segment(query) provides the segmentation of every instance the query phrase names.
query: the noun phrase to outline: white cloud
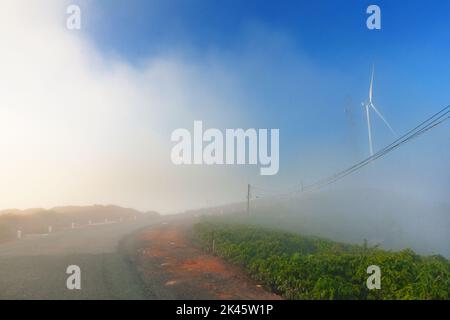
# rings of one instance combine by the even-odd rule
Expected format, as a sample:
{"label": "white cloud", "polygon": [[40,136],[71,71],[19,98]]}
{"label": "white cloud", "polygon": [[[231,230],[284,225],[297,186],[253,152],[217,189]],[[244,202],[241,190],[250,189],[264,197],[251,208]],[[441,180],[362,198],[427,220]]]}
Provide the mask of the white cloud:
{"label": "white cloud", "polygon": [[[0,54],[0,151],[0,207],[27,207],[90,203],[112,203],[150,209],[173,210],[206,203],[202,190],[222,190],[231,184],[232,177],[216,180],[218,173],[190,168],[175,168],[170,161],[170,130],[191,123],[195,116],[223,119],[232,115],[231,111],[219,112],[231,100],[227,96],[231,82],[225,83],[226,71],[188,63],[174,57],[162,57],[149,60],[144,68],[138,69],[119,59],[102,56],[81,32],[65,29],[65,8],[59,0],[37,2],[9,0],[3,2],[0,17],[0,36],[2,43]],[[199,183],[198,191],[186,186]],[[228,194],[223,201],[233,198],[233,194]]]}

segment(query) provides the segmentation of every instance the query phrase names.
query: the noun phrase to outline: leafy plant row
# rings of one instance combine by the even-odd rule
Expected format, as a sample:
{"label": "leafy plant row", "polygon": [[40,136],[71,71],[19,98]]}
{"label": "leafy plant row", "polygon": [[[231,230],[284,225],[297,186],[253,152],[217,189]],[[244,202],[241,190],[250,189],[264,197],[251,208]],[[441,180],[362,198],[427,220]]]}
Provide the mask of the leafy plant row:
{"label": "leafy plant row", "polygon": [[[194,226],[193,235],[197,242],[206,250],[212,250],[220,256],[236,264],[242,265],[251,276],[289,299],[448,299],[450,288],[450,265],[448,260],[440,256],[421,256],[408,249],[398,252],[387,251],[375,248],[369,248],[365,245],[356,245],[341,243],[315,237],[307,237],[282,231],[269,230],[260,227],[209,222],[202,222]],[[368,276],[367,267],[371,265],[378,265],[381,269],[381,289],[368,290],[366,283]]]}

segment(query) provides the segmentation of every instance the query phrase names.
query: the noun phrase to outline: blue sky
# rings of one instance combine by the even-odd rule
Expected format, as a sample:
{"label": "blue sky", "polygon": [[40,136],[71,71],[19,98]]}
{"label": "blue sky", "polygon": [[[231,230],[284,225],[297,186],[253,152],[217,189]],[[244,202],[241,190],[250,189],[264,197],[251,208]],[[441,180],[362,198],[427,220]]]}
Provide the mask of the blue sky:
{"label": "blue sky", "polygon": [[[333,87],[326,87],[329,83],[314,88],[342,103],[345,96],[351,96],[356,104],[365,97],[372,62],[376,65],[376,92],[380,107],[384,109],[382,104],[396,104],[395,108],[385,110],[393,121],[402,119],[416,110],[426,106],[437,109],[448,102],[450,41],[450,29],[448,25],[450,6],[449,1],[376,1],[382,11],[382,31],[370,31],[365,26],[366,15],[365,10],[372,2],[323,0],[319,1],[188,1],[135,1],[99,0],[94,3],[94,10],[89,10],[85,15],[87,32],[100,50],[107,54],[115,54],[135,65],[152,57],[168,54],[180,55],[186,60],[194,63],[215,55],[231,68],[245,58],[246,50],[253,42],[257,43],[258,55],[266,54],[261,63],[278,69],[281,76],[288,75],[290,63],[295,64],[296,60],[305,59],[315,67],[343,78],[336,86],[339,92],[333,92]],[[295,107],[288,104],[276,107],[295,113]],[[261,81],[273,82],[269,75],[258,74]],[[289,89],[284,94],[276,89],[268,94],[287,96]],[[414,105],[406,110],[405,104],[413,101]],[[253,76],[243,73],[242,78]],[[283,42],[279,49],[277,41]],[[267,65],[269,59],[276,60]],[[293,71],[289,76],[295,77]]]}
{"label": "blue sky", "polygon": [[381,31],[373,32],[365,29],[365,10],[371,1],[341,1],[331,0],[309,1],[236,1],[206,1],[202,0],[142,1],[99,0],[94,3],[99,11],[87,14],[89,31],[100,46],[107,50],[116,50],[131,60],[142,58],[160,50],[168,50],[172,47],[187,44],[201,51],[214,47],[224,50],[232,50],[236,48],[243,33],[249,24],[256,22],[264,25],[269,29],[287,33],[305,50],[323,63],[348,67],[348,61],[354,61],[355,57],[374,56],[381,59],[407,46],[415,47],[419,44],[424,51],[428,49],[431,54],[434,49],[445,50],[444,54],[449,51],[447,21],[450,8],[450,4],[444,0],[423,1],[419,0],[405,1],[376,1],[382,10],[383,27]]}
{"label": "blue sky", "polygon": [[390,68],[395,60],[401,58],[407,60],[398,66],[399,70],[407,62],[415,62],[413,79],[430,67],[433,75],[444,66],[446,58],[450,50],[450,32],[448,26],[450,3],[444,0],[380,1],[376,2],[382,9],[382,31],[370,31],[365,26],[365,10],[371,1],[341,1],[331,0],[309,1],[206,1],[202,0],[184,1],[180,0],[164,1],[136,1],[100,0],[95,2],[96,9],[86,14],[88,31],[102,50],[117,52],[130,61],[135,62],[161,52],[187,47],[191,48],[199,55],[213,49],[228,51],[237,51],[249,27],[253,24],[259,24],[270,30],[285,34],[293,39],[293,45],[304,51],[313,59],[326,67],[337,68],[351,72],[358,70],[370,60],[380,63],[386,63]]}
{"label": "blue sky", "polygon": [[[311,173],[311,177],[330,173],[368,155],[367,148],[365,121],[360,102],[366,99],[372,62],[376,65],[375,84],[375,100],[378,107],[399,133],[404,132],[429,115],[449,103],[450,73],[450,29],[448,25],[450,6],[449,1],[338,1],[332,0],[310,1],[114,1],[95,1],[94,9],[85,14],[87,34],[105,55],[119,56],[139,68],[143,61],[162,56],[174,56],[192,65],[206,65],[206,69],[217,64],[232,73],[241,90],[234,91],[239,103],[233,106],[247,120],[243,123],[235,119],[221,124],[211,121],[211,126],[233,127],[237,125],[277,127],[281,129],[282,158],[301,167],[299,175]],[[371,4],[380,5],[382,15],[382,29],[373,31],[366,29],[366,7]],[[374,122],[374,138],[376,148],[380,148],[394,138],[377,118]],[[423,148],[432,142],[439,151],[441,143],[449,140],[435,137],[423,143]],[[309,169],[320,159],[335,159],[318,170]],[[203,115],[199,110],[193,110],[191,121]],[[447,137],[449,131],[445,127],[438,136]],[[350,109],[352,120],[347,118],[344,108]],[[412,154],[404,153],[404,157],[409,158]],[[209,112],[216,110],[211,105]],[[441,162],[438,167],[446,167]]]}

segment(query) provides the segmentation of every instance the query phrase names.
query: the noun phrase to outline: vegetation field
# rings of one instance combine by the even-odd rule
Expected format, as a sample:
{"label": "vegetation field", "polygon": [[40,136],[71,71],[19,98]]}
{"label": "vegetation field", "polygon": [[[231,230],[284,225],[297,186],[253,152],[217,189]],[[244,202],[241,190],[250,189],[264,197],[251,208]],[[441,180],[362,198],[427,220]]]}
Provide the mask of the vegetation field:
{"label": "vegetation field", "polygon": [[[272,230],[254,226],[211,222],[200,222],[193,227],[193,237],[203,248],[245,268],[252,277],[288,299],[448,299],[450,288],[450,265],[448,260],[441,256],[421,256],[409,249],[397,252],[387,251],[365,245],[346,244],[316,237],[304,236],[289,232]],[[368,289],[366,283],[368,277],[367,268],[371,265],[378,265],[381,270],[381,289]]]}

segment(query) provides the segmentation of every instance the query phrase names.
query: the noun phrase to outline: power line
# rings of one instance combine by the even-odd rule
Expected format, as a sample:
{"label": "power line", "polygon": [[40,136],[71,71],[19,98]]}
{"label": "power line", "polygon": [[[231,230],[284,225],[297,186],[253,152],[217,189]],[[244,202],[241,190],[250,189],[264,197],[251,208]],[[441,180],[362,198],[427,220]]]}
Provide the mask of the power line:
{"label": "power line", "polygon": [[[317,190],[337,181],[355,172],[377,159],[384,156],[399,147],[405,143],[414,139],[443,123],[450,118],[450,105],[448,105],[425,120],[418,125],[371,156],[353,165],[346,169],[336,173],[326,178],[306,186],[301,185],[296,187],[293,191],[285,192],[269,196],[271,197],[286,196],[295,193]],[[264,188],[253,186],[251,187],[262,191],[269,190]]]}
{"label": "power line", "polygon": [[325,179],[312,184],[306,187],[305,190],[310,190],[316,188],[320,188],[336,181],[354,172],[367,165],[373,161],[385,155],[393,150],[397,148],[401,145],[415,138],[441,124],[449,118],[445,116],[450,113],[448,110],[450,106],[447,106],[440,111],[435,114],[396,140],[373,155],[354,165]]}

